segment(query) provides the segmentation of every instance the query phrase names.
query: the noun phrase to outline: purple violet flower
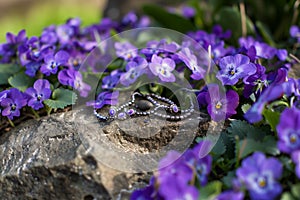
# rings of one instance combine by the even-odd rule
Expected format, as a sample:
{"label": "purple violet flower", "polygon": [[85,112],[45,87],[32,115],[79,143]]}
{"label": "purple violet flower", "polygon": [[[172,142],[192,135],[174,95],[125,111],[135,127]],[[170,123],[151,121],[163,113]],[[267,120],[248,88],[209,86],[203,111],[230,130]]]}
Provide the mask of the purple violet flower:
{"label": "purple violet flower", "polygon": [[300,179],[300,150],[296,150],[298,151],[294,151],[291,156],[292,159],[296,166],[296,167],[295,171],[298,178]]}
{"label": "purple violet flower", "polygon": [[192,179],[193,175],[193,170],[184,161],[179,152],[171,150],[167,154],[164,158],[160,160],[158,168],[159,170],[159,175],[158,180],[161,184],[164,180],[171,176],[176,176],[178,180],[181,184],[186,184]]}
{"label": "purple violet flower", "polygon": [[300,28],[298,26],[294,25],[292,26],[291,26],[289,31],[291,36],[292,37],[296,38],[298,43],[300,43]]}
{"label": "purple violet flower", "polygon": [[71,52],[70,53],[70,57],[68,61],[68,66],[69,66],[78,71],[80,68],[81,72],[83,70],[87,70],[79,67],[81,67],[81,65],[86,57],[86,54],[83,53],[78,51],[73,51]]}
{"label": "purple violet flower", "polygon": [[212,84],[208,86],[208,92],[207,92],[205,97],[208,104],[207,110],[211,117],[214,121],[219,121],[224,120],[230,117],[236,113],[235,109],[236,109],[239,103],[239,98],[238,94],[234,91],[232,90],[228,90],[225,95],[225,93],[221,91],[220,90],[218,85],[216,84]]}
{"label": "purple violet flower", "polygon": [[196,174],[198,180],[201,186],[202,186],[206,185],[208,176],[211,170],[212,162],[212,157],[209,155],[207,155],[209,152],[211,148],[211,143],[208,141],[202,141],[197,144],[197,146],[192,149],[187,150],[183,156],[188,165],[193,169]]}
{"label": "purple violet flower", "polygon": [[196,12],[194,8],[189,6],[184,6],[182,9],[182,15],[187,18],[193,18],[194,17]]}
{"label": "purple violet flower", "polygon": [[219,63],[221,70],[222,71],[219,71],[217,75],[218,79],[222,81],[223,85],[232,85],[236,84],[239,80],[241,78],[246,78],[255,73],[256,71],[256,66],[252,63],[250,63],[250,59],[246,56],[241,54],[238,54],[234,56],[227,56],[221,59],[220,59]]}
{"label": "purple violet flower", "polygon": [[283,61],[286,59],[287,55],[287,51],[284,49],[278,49],[274,48],[263,42],[256,41],[253,37],[249,36],[249,37],[239,39],[239,43],[242,48],[242,51],[246,51],[246,53],[251,59],[251,60],[259,58],[270,59],[271,59],[275,56],[277,56],[279,60]]}
{"label": "purple violet flower", "polygon": [[100,109],[101,108],[105,105],[116,105],[118,102],[119,91],[111,92],[106,91],[99,93],[99,94],[96,99],[97,100],[87,102],[86,105],[88,106],[92,106],[96,109]]}
{"label": "purple violet flower", "polygon": [[52,52],[51,54],[45,55],[44,60],[44,64],[41,66],[40,71],[47,76],[48,76],[51,74],[56,74],[58,70],[58,67],[61,66],[65,65],[68,63],[69,55],[66,51],[60,50],[54,56]]}
{"label": "purple violet flower", "polygon": [[149,67],[151,71],[154,75],[159,77],[160,79],[161,80],[165,82],[173,82],[175,81],[175,77],[173,73],[172,72],[175,68],[175,63],[172,59],[168,58],[162,58],[156,55],[153,55],[151,61],[151,62],[149,65]]}
{"label": "purple violet flower", "polygon": [[224,41],[221,41],[212,45],[211,46],[211,54],[213,55],[211,55],[215,62],[218,63],[221,58],[227,55],[232,55],[234,52],[234,48],[229,46],[230,47],[225,48],[225,44]]}
{"label": "purple violet flower", "polygon": [[137,56],[138,56],[138,51],[137,47],[136,47],[130,43],[129,42],[125,42],[121,43],[120,42],[116,42],[115,44],[116,54],[118,57],[122,58],[127,61],[131,60]]}
{"label": "purple violet flower", "polygon": [[270,200],[274,199],[281,193],[282,189],[281,185],[277,181],[281,176],[283,168],[281,163],[275,158],[267,158],[264,154],[260,152],[256,152],[251,156],[243,160],[241,167],[236,172],[238,179],[243,183],[244,183],[250,194],[251,199],[264,200]]}
{"label": "purple violet flower", "polygon": [[102,89],[108,89],[108,90],[112,89],[119,83],[120,79],[122,73],[118,70],[113,70],[115,71],[112,71],[109,75],[104,77],[102,80]]}
{"label": "purple violet flower", "polygon": [[224,32],[221,25],[215,25],[213,28],[213,32],[218,38],[223,39],[227,39],[231,37],[232,33],[230,30],[227,30]]}
{"label": "purple violet flower", "polygon": [[6,95],[6,98],[2,98],[1,103],[2,108],[3,106],[2,115],[2,116],[6,116],[11,120],[15,117],[19,117],[20,115],[20,109],[26,105],[27,104],[27,100],[23,94],[22,92],[15,88],[11,88],[7,94],[3,94]]}
{"label": "purple violet flower", "polygon": [[69,43],[70,43],[71,38],[75,35],[75,31],[73,27],[68,24],[64,24],[59,26],[56,28],[56,33],[59,40],[60,44],[65,45]]}
{"label": "purple violet flower", "polygon": [[51,94],[50,84],[48,80],[43,79],[39,79],[37,80],[36,80],[33,87],[28,88],[25,92],[25,93],[28,97],[28,106],[29,106],[36,110],[40,110],[39,109],[44,107],[43,103],[41,103],[45,100],[50,98]]}
{"label": "purple violet flower", "polygon": [[178,152],[174,151],[169,151],[167,155],[160,161],[159,166],[159,174],[158,178],[159,188],[158,190],[160,195],[166,199],[170,199],[170,200],[179,198],[184,199],[197,199],[198,195],[198,192],[196,188],[187,184],[193,177],[193,171],[191,167],[186,163]]}
{"label": "purple violet flower", "polygon": [[141,16],[138,22],[135,27],[137,28],[141,28],[148,27],[150,25],[151,21],[149,17],[147,16]]}
{"label": "purple violet flower", "polygon": [[197,57],[193,54],[190,52],[189,48],[183,48],[178,54],[180,59],[186,64],[188,68],[192,70],[192,73],[191,78],[193,78],[195,80],[199,80],[204,78],[206,71],[202,68],[201,67],[198,63]]}
{"label": "purple violet flower", "polygon": [[201,90],[197,96],[197,100],[200,107],[206,107],[208,103],[206,101],[206,96],[208,92],[208,87],[205,85]]}
{"label": "purple violet flower", "polygon": [[140,57],[138,57],[134,60],[136,61],[131,61],[127,63],[126,68],[126,72],[121,75],[120,79],[120,83],[126,86],[128,86],[136,81],[137,78],[143,74],[146,73],[146,68],[147,70],[148,63],[145,58]]}
{"label": "purple violet flower", "polygon": [[1,91],[0,94],[0,104],[2,100],[2,99],[7,98],[9,91],[10,90],[3,90],[5,91]]}
{"label": "purple violet flower", "polygon": [[291,153],[296,150],[300,150],[300,110],[295,107],[291,107],[293,108],[286,108],[281,114],[279,123],[276,128],[278,133],[279,140],[277,145],[279,150],[286,153]]}
{"label": "purple violet flower", "polygon": [[259,98],[245,114],[244,117],[248,122],[253,123],[259,122],[262,118],[262,113],[264,108],[267,103],[275,100],[283,96],[283,94],[289,96],[293,93],[298,95],[298,91],[296,89],[296,85],[297,83],[291,79],[286,82],[280,83],[278,84],[274,83],[265,89],[259,97]]}
{"label": "purple violet flower", "polygon": [[149,41],[146,46],[146,48],[141,49],[141,53],[145,55],[148,61],[150,62],[153,55],[161,55],[164,57],[173,57],[179,48],[180,47],[177,43],[173,42],[169,43],[164,39],[163,39],[159,41],[155,40],[151,41]]}
{"label": "purple violet flower", "polygon": [[29,63],[29,62],[36,61],[40,58],[41,52],[40,54],[41,48],[39,44],[39,40],[38,37],[34,37],[36,36],[29,38],[28,40],[21,45],[19,46],[18,50],[20,55],[19,56],[21,65],[23,65],[23,66]]}
{"label": "purple violet flower", "polygon": [[[267,76],[265,73],[266,70],[265,67],[259,64],[256,64],[257,71],[256,72],[256,73],[250,76],[244,81],[245,83],[244,89],[243,93],[244,97],[249,98],[250,96],[253,92],[257,95],[259,95],[262,91],[263,88],[267,86]],[[254,88],[256,87],[256,89],[254,92]]]}
{"label": "purple violet flower", "polygon": [[40,42],[38,38],[39,37],[31,37],[31,38],[27,40],[21,45],[20,45],[18,49],[19,53],[19,57],[21,65],[25,66],[26,70],[25,72],[28,76],[33,77],[37,74],[36,73],[40,67],[45,55],[53,52],[52,47],[53,49],[53,47],[49,45],[45,45],[41,46]]}
{"label": "purple violet flower", "polygon": [[2,100],[8,97],[9,90],[3,90],[5,91],[1,91],[0,94],[0,115],[2,111],[2,109],[1,104]]}
{"label": "purple violet flower", "polygon": [[128,26],[130,25],[135,26],[137,23],[138,19],[137,15],[133,12],[132,11],[128,13],[123,17],[121,24],[122,23],[123,26]]}
{"label": "purple violet flower", "polygon": [[217,196],[215,200],[243,200],[244,198],[244,193],[239,191],[229,190],[224,192],[223,192]]}
{"label": "purple violet flower", "polygon": [[163,200],[163,199],[159,194],[157,190],[156,192],[155,185],[155,177],[152,177],[150,180],[150,181],[149,185],[144,188],[136,190],[133,192],[130,198],[130,200],[154,200],[152,199],[159,200]]}
{"label": "purple violet flower", "polygon": [[180,181],[174,176],[173,176],[166,178],[161,184],[158,190],[159,190],[159,194],[163,197],[164,197],[164,200],[172,200],[176,199],[185,200],[198,200],[199,198],[199,193],[196,187],[185,184],[180,183]]}
{"label": "purple violet flower", "polygon": [[4,63],[9,63],[16,54],[18,49],[19,44],[20,45],[27,40],[26,34],[25,30],[21,30],[17,35],[15,35],[11,33],[7,33],[6,36],[6,43],[0,44],[0,61]]}
{"label": "purple violet flower", "polygon": [[87,97],[90,90],[91,90],[91,86],[83,82],[81,73],[71,68],[69,69],[65,69],[59,72],[58,77],[59,82],[63,84],[64,85],[68,85],[79,91],[81,96],[83,97]]}
{"label": "purple violet flower", "polygon": [[46,27],[43,31],[40,38],[40,42],[44,44],[55,45],[53,44],[57,43],[58,39],[55,29],[57,28],[53,25]]}

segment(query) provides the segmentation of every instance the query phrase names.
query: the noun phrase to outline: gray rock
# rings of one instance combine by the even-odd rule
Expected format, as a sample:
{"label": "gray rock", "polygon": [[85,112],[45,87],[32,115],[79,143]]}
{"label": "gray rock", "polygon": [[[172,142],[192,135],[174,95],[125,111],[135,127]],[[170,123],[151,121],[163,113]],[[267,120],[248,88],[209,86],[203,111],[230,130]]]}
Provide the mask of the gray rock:
{"label": "gray rock", "polygon": [[128,174],[106,167],[95,159],[93,155],[89,154],[82,144],[74,123],[74,112],[57,114],[37,120],[28,121],[9,132],[2,134],[0,138],[0,155],[1,159],[0,166],[0,171],[1,175],[0,180],[0,199],[99,199],[110,199],[118,194],[121,189],[128,189],[137,176],[132,174]]}
{"label": "gray rock", "polygon": [[[152,167],[157,165],[158,160],[170,149],[176,148],[183,151],[186,146],[175,145],[186,143],[187,136],[181,135],[176,142],[161,153],[159,149],[164,148],[169,141],[174,139],[179,130],[185,133],[195,133],[194,123],[188,122],[165,122],[161,124],[158,120],[147,117],[140,117],[122,121],[115,121],[108,123],[101,123],[88,111],[72,111],[56,114],[36,120],[27,121],[13,130],[0,135],[0,174],[0,199],[81,199],[85,200],[94,199],[127,199],[133,189],[144,186],[150,178]],[[146,127],[149,132],[143,132],[139,126]]]}

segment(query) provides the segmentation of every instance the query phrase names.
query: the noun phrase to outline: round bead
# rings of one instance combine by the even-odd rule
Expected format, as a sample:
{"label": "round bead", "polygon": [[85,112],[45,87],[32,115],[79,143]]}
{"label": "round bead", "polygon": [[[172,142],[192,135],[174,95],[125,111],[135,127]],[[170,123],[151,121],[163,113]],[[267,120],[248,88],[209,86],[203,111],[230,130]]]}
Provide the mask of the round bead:
{"label": "round bead", "polygon": [[118,115],[118,119],[123,120],[127,119],[126,118],[126,114],[124,112],[120,112]]}
{"label": "round bead", "polygon": [[94,114],[98,119],[103,120],[107,120],[107,117],[103,116],[96,112],[98,111],[94,110]]}
{"label": "round bead", "polygon": [[170,106],[171,112],[178,113],[179,111],[179,109],[177,105],[175,104],[173,104]]}
{"label": "round bead", "polygon": [[135,110],[133,109],[129,109],[126,113],[130,116],[131,116],[135,114]]}
{"label": "round bead", "polygon": [[116,109],[114,108],[110,108],[108,114],[109,112],[109,116],[115,116],[116,114]]}

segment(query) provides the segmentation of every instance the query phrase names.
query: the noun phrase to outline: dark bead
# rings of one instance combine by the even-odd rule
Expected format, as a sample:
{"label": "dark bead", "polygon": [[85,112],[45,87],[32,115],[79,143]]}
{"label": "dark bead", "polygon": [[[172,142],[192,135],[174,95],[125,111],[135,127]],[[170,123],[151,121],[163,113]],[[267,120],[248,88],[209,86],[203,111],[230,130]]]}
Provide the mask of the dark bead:
{"label": "dark bead", "polygon": [[151,109],[154,105],[149,101],[145,100],[141,99],[143,100],[137,100],[135,103],[135,107],[143,111],[145,111]]}

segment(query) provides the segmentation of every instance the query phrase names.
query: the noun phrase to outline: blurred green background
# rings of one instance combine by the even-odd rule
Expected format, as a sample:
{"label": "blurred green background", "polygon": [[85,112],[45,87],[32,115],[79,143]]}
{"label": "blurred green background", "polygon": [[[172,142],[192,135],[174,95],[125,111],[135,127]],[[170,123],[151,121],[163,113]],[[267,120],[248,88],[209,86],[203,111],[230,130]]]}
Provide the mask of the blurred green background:
{"label": "blurred green background", "polygon": [[73,17],[80,17],[84,25],[88,25],[92,23],[98,22],[101,18],[103,8],[106,4],[106,0],[0,0],[0,42],[5,42],[5,36],[7,32],[18,33],[22,29],[26,29],[27,34],[30,36],[36,35],[40,35],[43,28],[49,25],[54,24],[60,24],[65,22],[68,18]]}
{"label": "blurred green background", "polygon": [[[213,25],[218,24],[222,25],[224,29],[230,29],[233,33],[233,40],[237,41],[237,38],[242,35],[241,16],[245,16],[247,24],[247,34],[253,34],[258,33],[270,44],[274,46],[280,41],[285,41],[289,36],[289,27],[294,24],[299,24],[300,0],[0,0],[0,42],[4,42],[6,33],[9,32],[17,33],[22,29],[26,29],[28,36],[40,35],[43,28],[52,24],[61,24],[71,17],[80,17],[84,26],[90,24],[99,22],[103,15],[111,18],[116,21],[129,11],[134,10],[140,13],[145,13],[154,18],[159,22],[166,21],[160,25],[171,29],[170,24],[175,23],[173,19],[168,20],[162,12],[161,7],[175,7],[184,4],[190,5],[196,8],[197,12],[195,20],[196,29],[210,30]],[[144,4],[156,4],[157,9],[142,9]],[[245,9],[244,13],[240,13],[242,3]],[[184,25],[180,24],[181,28]]]}

